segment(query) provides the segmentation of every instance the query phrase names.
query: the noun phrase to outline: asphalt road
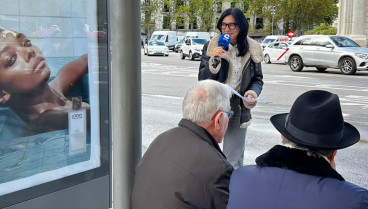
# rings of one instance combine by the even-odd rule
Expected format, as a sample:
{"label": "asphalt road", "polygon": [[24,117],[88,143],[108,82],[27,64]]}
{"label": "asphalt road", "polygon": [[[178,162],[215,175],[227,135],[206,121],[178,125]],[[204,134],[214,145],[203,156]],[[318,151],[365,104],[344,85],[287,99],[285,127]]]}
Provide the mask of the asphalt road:
{"label": "asphalt road", "polygon": [[[361,133],[361,141],[355,145],[339,151],[336,158],[337,171],[347,180],[364,187],[368,189],[368,119],[368,71],[359,71],[356,75],[348,76],[341,74],[338,69],[327,69],[325,73],[320,73],[314,68],[306,68],[301,72],[292,72],[287,65],[279,64],[266,64],[262,63],[264,78],[264,88],[261,95],[267,98],[260,101],[252,111],[253,123],[248,129],[245,154],[245,164],[254,164],[254,159],[276,144],[281,144],[280,134],[273,127],[269,121],[270,117],[275,114],[288,112],[295,99],[303,92],[314,89],[326,90],[339,95],[345,121],[354,124]],[[183,97],[186,91],[197,79],[199,60],[190,61],[187,57],[185,60],[180,59],[179,54],[171,51],[168,57],[144,55],[142,50],[142,143],[144,152],[155,137],[161,133],[177,125],[181,117],[181,105]]]}

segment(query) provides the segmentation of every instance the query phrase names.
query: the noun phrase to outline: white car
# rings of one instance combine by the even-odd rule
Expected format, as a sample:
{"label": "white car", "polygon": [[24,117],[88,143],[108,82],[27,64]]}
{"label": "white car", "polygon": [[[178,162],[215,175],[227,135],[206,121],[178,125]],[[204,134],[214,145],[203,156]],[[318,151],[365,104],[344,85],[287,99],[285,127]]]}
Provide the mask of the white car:
{"label": "white car", "polygon": [[147,43],[149,44],[145,44],[144,49],[144,54],[149,56],[152,55],[158,55],[169,56],[169,50],[167,46],[166,46],[164,42],[160,41],[159,41],[152,40]]}
{"label": "white car", "polygon": [[185,59],[186,56],[188,56],[190,60],[194,60],[196,58],[201,58],[204,44],[209,40],[205,39],[195,38],[187,38],[189,39],[185,39],[182,45],[180,55],[181,59]]}
{"label": "white car", "polygon": [[263,52],[264,56],[264,61],[266,64],[275,63],[286,63],[285,54],[286,53],[291,42],[274,42],[264,48]]}
{"label": "white car", "polygon": [[289,37],[284,35],[269,35],[271,36],[266,36],[264,40],[263,40],[261,44],[262,48],[264,48],[268,46],[270,44],[276,42],[280,42],[289,41]]}

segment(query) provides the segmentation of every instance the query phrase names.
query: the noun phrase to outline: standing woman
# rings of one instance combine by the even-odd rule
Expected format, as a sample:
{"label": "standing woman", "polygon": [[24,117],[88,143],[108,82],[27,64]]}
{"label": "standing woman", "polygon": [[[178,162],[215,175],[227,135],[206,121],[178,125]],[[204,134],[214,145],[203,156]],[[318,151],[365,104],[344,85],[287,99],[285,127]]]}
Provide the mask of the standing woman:
{"label": "standing woman", "polygon": [[[261,62],[263,59],[263,52],[259,43],[247,36],[248,32],[248,23],[242,11],[237,8],[229,8],[223,12],[217,24],[217,28],[221,31],[221,34],[226,33],[230,35],[231,41],[229,45],[225,50],[221,47],[217,47],[220,34],[214,37],[204,46],[199,71],[198,80],[211,79],[227,84],[244,96],[251,99],[257,98],[261,94],[263,83],[263,76],[261,68]],[[245,140],[247,129],[251,122],[251,116],[250,109],[256,105],[256,101],[250,102],[241,99],[234,94],[230,101],[232,111],[236,114],[230,119],[228,128],[224,138],[223,150],[229,162],[233,165],[235,169],[243,165],[244,157]],[[211,66],[216,55],[222,59],[216,67]]]}

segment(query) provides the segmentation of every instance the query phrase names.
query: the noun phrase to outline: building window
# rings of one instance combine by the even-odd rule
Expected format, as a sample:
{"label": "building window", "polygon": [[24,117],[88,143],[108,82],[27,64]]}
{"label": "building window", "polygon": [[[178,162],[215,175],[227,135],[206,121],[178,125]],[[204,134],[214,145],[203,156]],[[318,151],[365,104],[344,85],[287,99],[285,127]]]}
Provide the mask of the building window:
{"label": "building window", "polygon": [[198,29],[197,24],[197,22],[193,22],[195,23],[190,23],[189,25],[189,29]]}
{"label": "building window", "polygon": [[216,7],[215,10],[217,13],[222,13],[222,2],[216,2],[214,3]]}
{"label": "building window", "polygon": [[168,16],[164,16],[163,19],[163,29],[170,29],[170,17]]}
{"label": "building window", "polygon": [[176,22],[176,29],[184,29],[184,20],[182,19],[177,19]]}
{"label": "building window", "polygon": [[176,1],[176,5],[177,7],[181,6],[185,6],[184,1],[185,0],[178,0]]}
{"label": "building window", "polygon": [[170,8],[168,4],[166,2],[164,5],[163,12],[170,12]]}
{"label": "building window", "polygon": [[256,18],[256,25],[255,29],[262,29],[263,27],[263,18]]}
{"label": "building window", "polygon": [[144,12],[145,16],[145,21],[149,21],[151,18],[150,19],[151,15],[151,11],[146,11]]}

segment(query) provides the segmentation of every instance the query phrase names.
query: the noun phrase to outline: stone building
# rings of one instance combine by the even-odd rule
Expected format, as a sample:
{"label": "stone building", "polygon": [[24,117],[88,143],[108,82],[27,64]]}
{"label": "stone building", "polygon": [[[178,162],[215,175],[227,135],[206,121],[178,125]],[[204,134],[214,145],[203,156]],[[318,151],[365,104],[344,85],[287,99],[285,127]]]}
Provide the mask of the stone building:
{"label": "stone building", "polygon": [[339,6],[338,21],[338,35],[349,37],[363,47],[368,47],[368,0],[340,0]]}

